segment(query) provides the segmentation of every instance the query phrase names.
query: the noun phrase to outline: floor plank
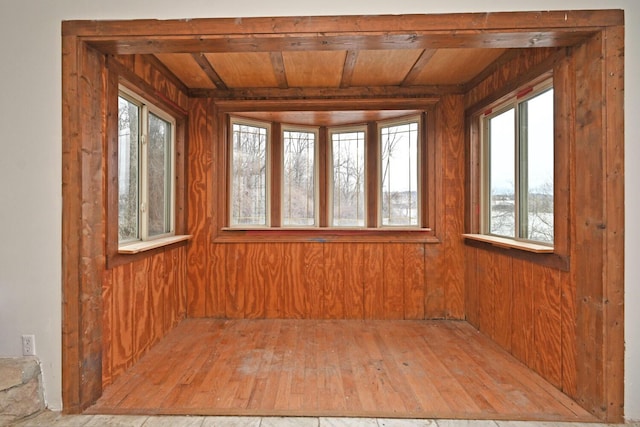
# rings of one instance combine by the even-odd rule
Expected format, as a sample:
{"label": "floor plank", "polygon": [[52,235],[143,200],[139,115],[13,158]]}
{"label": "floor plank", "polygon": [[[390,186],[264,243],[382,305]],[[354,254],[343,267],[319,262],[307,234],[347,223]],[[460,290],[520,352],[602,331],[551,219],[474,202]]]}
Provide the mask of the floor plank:
{"label": "floor plank", "polygon": [[349,416],[366,417],[573,421],[592,422],[594,418],[565,395],[527,368],[466,322],[385,320],[381,321],[321,320],[235,320],[189,319],[183,321],[136,364],[107,387],[98,402],[85,412],[92,414],[138,414],[280,416]]}

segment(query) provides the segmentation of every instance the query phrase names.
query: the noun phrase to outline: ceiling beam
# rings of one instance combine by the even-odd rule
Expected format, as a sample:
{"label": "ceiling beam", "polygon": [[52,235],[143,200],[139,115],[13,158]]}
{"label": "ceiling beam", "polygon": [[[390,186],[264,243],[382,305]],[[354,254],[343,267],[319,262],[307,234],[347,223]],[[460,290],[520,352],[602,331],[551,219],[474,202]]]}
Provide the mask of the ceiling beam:
{"label": "ceiling beam", "polygon": [[217,89],[223,90],[227,90],[228,88],[224,81],[218,74],[208,60],[204,54],[200,53],[192,53],[192,56],[197,63]]}
{"label": "ceiling beam", "polygon": [[358,55],[358,51],[350,50],[346,54],[340,86],[342,88],[346,88],[351,86],[353,74],[357,60]]}
{"label": "ceiling beam", "polygon": [[430,61],[436,52],[436,50],[432,49],[426,49],[422,51],[422,52],[400,85],[401,86],[409,86],[413,84],[422,71]]}
{"label": "ceiling beam", "polygon": [[576,10],[564,11],[553,11],[525,12],[497,12],[444,14],[364,15],[336,16],[274,17],[177,19],[171,20],[124,20],[102,21],[89,20],[67,21],[62,22],[62,36],[71,35],[83,37],[104,37],[127,38],[131,36],[141,36],[146,37],[171,34],[177,37],[199,35],[223,36],[232,35],[253,35],[298,36],[306,34],[342,34],[346,33],[361,34],[422,34],[447,31],[464,32],[470,30],[482,33],[498,29],[508,32],[549,30],[572,31],[589,27],[593,28],[624,25],[624,10]]}
{"label": "ceiling beam", "polygon": [[179,36],[158,35],[150,37],[146,36],[112,37],[88,37],[84,40],[100,51],[111,54],[170,53],[202,53],[304,51],[404,49],[469,48],[522,48],[571,46],[580,43],[596,32],[596,28],[567,31],[555,30],[529,31],[499,30],[476,31],[475,30],[393,34],[389,33],[365,35],[358,33],[337,35],[309,34],[301,35],[281,34],[248,36],[231,34],[222,36],[199,35]]}
{"label": "ceiling beam", "polygon": [[271,52],[270,56],[273,69],[278,85],[279,89],[286,89],[289,87],[287,79],[286,74],[282,52]]}

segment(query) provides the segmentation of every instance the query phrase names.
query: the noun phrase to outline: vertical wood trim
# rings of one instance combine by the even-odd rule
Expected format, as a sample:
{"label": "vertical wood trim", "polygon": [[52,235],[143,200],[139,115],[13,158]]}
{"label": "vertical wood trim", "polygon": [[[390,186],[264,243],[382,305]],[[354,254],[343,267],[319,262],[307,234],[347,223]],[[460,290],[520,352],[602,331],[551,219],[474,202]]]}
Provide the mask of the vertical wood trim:
{"label": "vertical wood trim", "polygon": [[380,202],[380,195],[378,191],[379,187],[378,183],[381,179],[380,172],[380,166],[378,162],[380,150],[378,142],[378,128],[376,123],[368,122],[366,134],[365,166],[366,186],[365,190],[366,194],[366,217],[365,219],[366,227],[377,227],[380,221],[378,209]]}
{"label": "vertical wood trim", "polygon": [[210,110],[209,100],[204,99],[193,99],[190,105],[188,121],[189,146],[188,163],[188,189],[187,198],[189,207],[188,212],[187,230],[193,237],[188,247],[187,290],[187,307],[189,317],[203,317],[206,312],[206,288],[209,276],[208,251],[211,238],[210,234],[212,218],[211,209],[208,205],[208,201],[212,200],[213,194],[212,145],[209,140],[213,134],[209,118]]}
{"label": "vertical wood trim", "polygon": [[328,138],[328,128],[323,126],[318,129],[318,149],[319,157],[318,161],[319,199],[318,203],[319,215],[319,227],[327,227],[329,224],[329,216],[328,211],[331,204],[329,199],[330,195],[329,189],[330,171],[330,165],[328,164],[330,148]]}
{"label": "vertical wood trim", "polygon": [[604,347],[605,354],[604,361],[605,394],[607,409],[607,422],[623,422],[624,412],[624,220],[624,179],[624,26],[607,27],[604,32],[605,64],[604,82],[606,114],[605,119],[606,152],[605,163],[605,193],[606,197],[605,212],[607,231],[605,235],[605,259],[603,279],[604,289],[604,330],[605,334]]}
{"label": "vertical wood trim", "polygon": [[63,404],[66,412],[79,412],[93,403],[102,394],[102,321],[103,313],[102,284],[104,267],[104,236],[105,232],[103,220],[105,216],[103,171],[105,167],[104,152],[104,131],[105,124],[104,101],[106,78],[103,57],[80,42],[74,37],[63,37],[63,160],[62,189],[64,210],[62,231],[63,235],[62,260],[63,282]]}
{"label": "vertical wood trim", "polygon": [[282,207],[283,152],[282,127],[280,123],[275,122],[271,124],[271,130],[269,152],[270,182],[270,190],[267,198],[270,209],[270,225],[273,227],[280,227],[282,218]]}
{"label": "vertical wood trim", "polygon": [[[554,68],[554,92],[561,95],[556,95],[554,108],[555,114],[555,147],[554,151],[555,165],[554,173],[555,177],[554,194],[554,246],[557,253],[569,255],[572,249],[572,240],[575,235],[575,222],[572,218],[573,206],[576,202],[575,196],[571,190],[575,184],[575,177],[572,182],[572,171],[574,167],[574,157],[576,130],[575,118],[576,114],[576,81],[575,59],[569,54],[558,62]],[[577,369],[577,354],[576,321],[577,317],[575,273],[564,273],[560,275],[561,286],[561,324],[562,390],[568,395],[576,399],[577,393],[576,375]]]}
{"label": "vertical wood trim", "polygon": [[76,413],[81,411],[84,405],[81,401],[80,390],[81,372],[79,368],[82,355],[80,345],[80,333],[79,329],[80,313],[79,301],[80,295],[80,270],[81,246],[80,242],[81,230],[81,206],[82,202],[79,192],[82,176],[82,166],[79,156],[81,152],[82,142],[80,131],[80,109],[78,81],[80,71],[78,62],[82,46],[75,36],[63,36],[62,41],[62,157],[62,206],[64,214],[62,218],[62,279],[63,283],[62,298],[62,392],[63,408],[66,413]]}
{"label": "vertical wood trim", "polygon": [[461,235],[464,231],[465,161],[464,152],[464,113],[463,96],[448,95],[443,97],[438,105],[438,114],[439,128],[444,160],[443,175],[444,193],[443,206],[444,240],[443,244],[447,260],[444,276],[446,314],[447,318],[460,319],[464,317],[464,249]]}
{"label": "vertical wood trim", "polygon": [[[624,355],[623,322],[623,228],[624,213],[619,203],[623,198],[623,129],[622,125],[623,93],[622,81],[623,59],[622,28],[613,28],[597,34],[576,50],[576,132],[575,167],[572,171],[575,184],[574,198],[581,201],[575,204],[575,245],[571,261],[582,268],[573,269],[577,292],[577,399],[580,404],[600,419],[611,421],[622,420]],[[586,177],[582,171],[590,171]]]}

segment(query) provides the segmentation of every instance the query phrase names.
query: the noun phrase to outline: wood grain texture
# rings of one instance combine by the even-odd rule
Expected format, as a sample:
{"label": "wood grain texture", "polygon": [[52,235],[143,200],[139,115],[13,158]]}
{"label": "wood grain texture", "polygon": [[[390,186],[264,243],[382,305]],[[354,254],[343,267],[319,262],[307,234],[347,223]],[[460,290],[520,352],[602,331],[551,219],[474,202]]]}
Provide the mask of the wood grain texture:
{"label": "wood grain texture", "polygon": [[190,319],[183,322],[126,374],[115,381],[89,413],[222,415],[351,416],[363,417],[497,419],[547,421],[595,421],[591,415],[465,322],[446,321],[278,320],[232,320]]}
{"label": "wood grain texture", "polygon": [[[209,244],[211,225],[211,209],[207,202],[212,196],[212,147],[208,142],[213,134],[209,118],[210,110],[209,100],[197,99],[190,104],[188,131],[189,135],[188,168],[188,189],[187,196],[188,210],[187,229],[189,234],[193,236],[188,252],[187,286],[188,306],[188,312],[190,317],[200,317],[204,315],[206,302],[205,291],[210,285],[210,269]],[[220,312],[220,305],[215,312]]]}
{"label": "wood grain texture", "polygon": [[[555,150],[556,174],[556,239],[555,252],[566,259],[563,265],[512,256],[511,318],[510,351],[552,384],[576,399],[578,403],[602,420],[621,421],[623,356],[622,317],[622,230],[623,214],[620,202],[622,198],[622,123],[621,104],[623,61],[621,28],[615,27],[593,35],[587,43],[561,54],[543,51],[525,52],[508,59],[466,95],[466,106],[476,109],[478,100],[491,100],[524,81],[522,76],[530,78],[531,70],[553,69],[556,98]],[[484,312],[495,302],[500,321],[507,319],[504,283],[491,280],[501,257],[510,256],[508,252],[492,252],[478,247],[475,262],[467,266],[467,278],[476,273],[479,289],[479,328],[507,350],[509,345],[506,334],[501,337],[498,320],[489,318]],[[466,291],[475,292],[475,281],[471,280]],[[604,36],[611,30],[611,37]]]}
{"label": "wood grain texture", "polygon": [[465,190],[464,186],[465,178],[464,122],[462,118],[464,114],[463,96],[443,96],[437,108],[437,121],[444,166],[442,179],[444,196],[442,200],[444,204],[442,212],[444,217],[442,221],[444,230],[443,250],[447,260],[444,266],[444,273],[442,277],[444,289],[446,313],[446,318],[459,319],[464,316],[464,250],[461,235],[464,231],[464,208]]}
{"label": "wood grain texture", "polygon": [[113,268],[104,272],[102,284],[104,309],[103,322],[105,333],[103,340],[103,369],[102,381],[105,386],[111,383],[133,365],[179,323],[186,315],[185,292],[184,292],[186,268],[186,250],[183,246],[157,253],[150,257]]}

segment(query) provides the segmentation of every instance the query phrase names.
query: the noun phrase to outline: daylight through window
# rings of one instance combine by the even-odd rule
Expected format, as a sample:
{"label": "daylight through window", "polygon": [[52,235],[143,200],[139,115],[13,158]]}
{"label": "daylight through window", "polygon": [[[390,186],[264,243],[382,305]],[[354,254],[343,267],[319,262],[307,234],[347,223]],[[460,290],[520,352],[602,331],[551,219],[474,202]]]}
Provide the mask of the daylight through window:
{"label": "daylight through window", "polygon": [[174,157],[175,121],[170,116],[128,91],[121,90],[118,102],[118,239],[120,244],[148,240],[173,234],[174,230],[173,206],[174,192]]}
{"label": "daylight through window", "polygon": [[554,243],[554,132],[553,91],[550,82],[546,83],[500,105],[497,109],[482,116],[484,135],[485,169],[485,214],[484,227],[486,233],[499,236],[550,244]]}
{"label": "daylight through window", "polygon": [[415,115],[384,122],[338,127],[317,127],[277,124],[238,117],[230,118],[228,207],[229,217],[227,226],[231,228],[268,228],[311,229],[327,228],[354,229],[378,228],[413,229],[426,228],[420,212],[426,211],[422,205],[425,189],[421,180],[426,175],[421,158],[426,140],[421,134],[423,116]]}

